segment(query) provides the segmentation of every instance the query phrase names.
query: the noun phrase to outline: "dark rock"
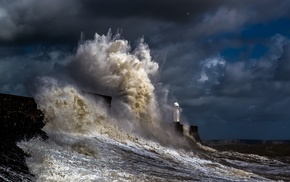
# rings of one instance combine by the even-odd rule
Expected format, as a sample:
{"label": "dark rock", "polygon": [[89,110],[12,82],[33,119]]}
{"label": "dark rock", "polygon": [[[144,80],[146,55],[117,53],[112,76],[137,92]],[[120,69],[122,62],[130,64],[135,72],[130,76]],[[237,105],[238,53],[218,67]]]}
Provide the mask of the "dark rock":
{"label": "dark rock", "polygon": [[2,126],[0,128],[0,134],[1,138],[8,138],[13,141],[18,141],[24,139],[28,139],[34,136],[40,136],[44,138],[46,137],[45,133],[40,129],[44,126],[43,119],[43,115],[41,111],[37,109],[37,106],[33,98],[23,97],[4,94],[0,94],[0,121]]}
{"label": "dark rock", "polygon": [[[0,130],[0,159],[2,168],[0,170],[1,176],[8,180],[15,181],[29,180],[33,177],[29,172],[28,168],[25,162],[25,158],[28,156],[18,147],[17,147],[16,143],[22,140],[28,140],[34,137],[40,137],[46,139],[47,137],[45,133],[41,130],[44,125],[43,120],[43,115],[41,111],[37,109],[37,106],[33,98],[17,96],[10,95],[4,94],[0,94],[0,121],[1,125]],[[15,173],[23,175],[15,176]],[[26,176],[27,180],[26,178],[22,176]]]}

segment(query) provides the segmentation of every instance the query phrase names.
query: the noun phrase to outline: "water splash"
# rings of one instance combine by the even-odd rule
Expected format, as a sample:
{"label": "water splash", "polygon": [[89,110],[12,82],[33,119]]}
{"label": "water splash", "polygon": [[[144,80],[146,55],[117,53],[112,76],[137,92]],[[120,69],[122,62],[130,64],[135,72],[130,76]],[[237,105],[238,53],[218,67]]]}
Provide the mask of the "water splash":
{"label": "water splash", "polygon": [[99,107],[105,104],[99,102],[98,104],[93,100],[89,99],[84,95],[82,95],[82,92],[72,85],[64,85],[56,79],[45,77],[41,79],[43,85],[35,96],[35,99],[38,104],[39,109],[40,109],[44,112],[46,123],[47,121],[46,127],[52,129],[50,130],[59,131],[74,132],[85,133],[89,132],[92,128],[96,128],[98,124],[105,121],[107,116],[107,110],[103,107]]}
{"label": "water splash", "polygon": [[[153,81],[158,74],[158,64],[151,59],[149,46],[145,44],[143,39],[140,39],[138,45],[132,51],[128,41],[121,39],[119,35],[113,37],[109,31],[108,35],[100,35],[96,34],[94,40],[84,41],[80,44],[75,54],[66,66],[67,71],[62,74],[71,73],[60,78],[44,77],[38,79],[38,86],[36,90],[35,99],[39,108],[44,112],[46,123],[45,129],[53,131],[61,131],[88,134],[94,132],[105,134],[114,138],[132,138],[136,134],[161,140],[161,137],[169,143],[174,143],[171,134],[165,132],[161,132],[161,121],[168,116],[163,117],[164,112],[167,116],[170,108],[167,105],[165,96],[159,93],[167,93],[160,83],[159,83],[155,89]],[[105,95],[109,95],[113,97],[113,107],[109,110],[100,98],[94,98],[82,91],[87,90]],[[162,96],[158,103],[156,93]],[[125,134],[123,130],[130,134]]]}
{"label": "water splash", "polygon": [[128,104],[131,109],[132,113],[138,121],[142,120],[142,122],[150,122],[151,126],[156,120],[160,120],[156,114],[157,108],[154,93],[154,87],[151,81],[157,74],[158,70],[158,64],[152,60],[148,46],[144,43],[143,39],[140,39],[139,44],[136,49],[132,51],[128,41],[120,39],[118,34],[114,38],[109,32],[107,36],[103,35],[101,36],[96,34],[94,40],[85,42],[85,43],[79,46],[76,54],[70,65],[71,70],[73,70],[73,76],[83,85],[91,89],[120,98],[124,102]]}

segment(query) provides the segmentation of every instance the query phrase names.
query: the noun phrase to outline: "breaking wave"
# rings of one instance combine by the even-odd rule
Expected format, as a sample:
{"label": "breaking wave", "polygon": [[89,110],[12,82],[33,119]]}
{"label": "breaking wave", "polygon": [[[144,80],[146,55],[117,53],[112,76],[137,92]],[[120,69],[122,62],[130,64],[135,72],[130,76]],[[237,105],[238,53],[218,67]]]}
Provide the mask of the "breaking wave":
{"label": "breaking wave", "polygon": [[[137,135],[157,139],[167,144],[172,138],[171,143],[179,143],[178,138],[174,139],[170,130],[164,132],[164,127],[161,123],[168,123],[168,112],[170,112],[170,108],[167,104],[167,95],[168,91],[159,83],[153,82],[158,73],[158,63],[152,59],[148,45],[144,43],[144,39],[140,39],[137,46],[133,50],[127,41],[120,38],[119,34],[113,37],[110,32],[106,35],[100,35],[96,34],[94,40],[88,40],[79,45],[75,55],[74,55],[66,66],[67,71],[67,75],[61,79],[53,77],[42,77],[38,79],[36,92],[34,96],[38,106],[43,111],[46,123],[45,130],[70,132],[86,134],[93,133],[106,133],[111,136],[118,135],[123,135],[123,131],[130,135]],[[111,108],[110,109],[106,103],[99,94],[113,97]],[[162,93],[162,98],[158,99],[155,92]],[[166,116],[161,113],[167,113]]]}

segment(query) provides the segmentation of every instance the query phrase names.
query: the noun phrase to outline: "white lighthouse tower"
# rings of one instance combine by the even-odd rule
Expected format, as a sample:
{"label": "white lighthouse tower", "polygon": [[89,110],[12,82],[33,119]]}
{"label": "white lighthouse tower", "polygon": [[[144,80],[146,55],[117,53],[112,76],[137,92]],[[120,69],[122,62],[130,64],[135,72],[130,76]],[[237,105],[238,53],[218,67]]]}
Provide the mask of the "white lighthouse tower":
{"label": "white lighthouse tower", "polygon": [[173,122],[180,122],[180,108],[178,103],[177,102],[177,101],[174,102],[173,115]]}

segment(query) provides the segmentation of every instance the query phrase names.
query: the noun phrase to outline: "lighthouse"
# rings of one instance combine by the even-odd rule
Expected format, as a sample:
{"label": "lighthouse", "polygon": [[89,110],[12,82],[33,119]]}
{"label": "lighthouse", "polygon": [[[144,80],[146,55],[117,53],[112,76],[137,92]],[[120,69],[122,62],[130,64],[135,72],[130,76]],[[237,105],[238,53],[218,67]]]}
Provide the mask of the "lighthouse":
{"label": "lighthouse", "polygon": [[173,113],[173,122],[180,122],[180,108],[178,103],[177,102],[177,101],[174,102]]}
{"label": "lighthouse", "polygon": [[180,114],[181,110],[179,105],[176,100],[173,105],[173,124],[175,129],[178,133],[183,135],[183,126],[184,125],[180,124]]}
{"label": "lighthouse", "polygon": [[175,100],[174,104],[173,105],[173,126],[176,132],[181,135],[189,138],[193,140],[197,143],[199,143],[201,144],[202,142],[199,136],[198,131],[198,127],[193,125],[189,125],[183,122],[185,124],[181,124],[180,117],[181,113],[181,109],[179,103]]}

